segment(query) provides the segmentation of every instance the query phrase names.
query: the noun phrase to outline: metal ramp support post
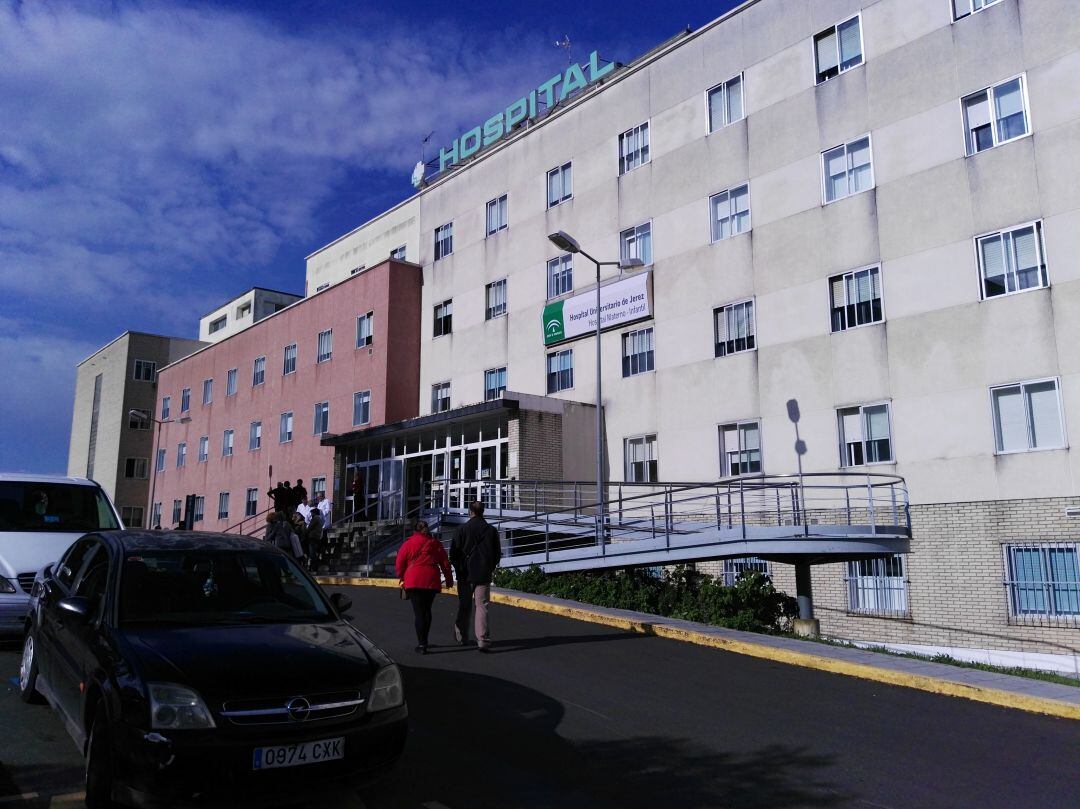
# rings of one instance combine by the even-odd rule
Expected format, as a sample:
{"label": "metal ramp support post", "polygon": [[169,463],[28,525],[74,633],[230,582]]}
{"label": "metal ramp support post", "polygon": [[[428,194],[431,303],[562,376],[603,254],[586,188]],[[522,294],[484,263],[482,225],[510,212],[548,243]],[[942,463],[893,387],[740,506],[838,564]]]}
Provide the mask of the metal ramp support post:
{"label": "metal ramp support post", "polygon": [[797,606],[798,604],[798,617],[794,622],[794,631],[796,635],[807,637],[817,637],[820,633],[820,621],[814,617],[811,572],[811,562],[804,557],[795,562]]}

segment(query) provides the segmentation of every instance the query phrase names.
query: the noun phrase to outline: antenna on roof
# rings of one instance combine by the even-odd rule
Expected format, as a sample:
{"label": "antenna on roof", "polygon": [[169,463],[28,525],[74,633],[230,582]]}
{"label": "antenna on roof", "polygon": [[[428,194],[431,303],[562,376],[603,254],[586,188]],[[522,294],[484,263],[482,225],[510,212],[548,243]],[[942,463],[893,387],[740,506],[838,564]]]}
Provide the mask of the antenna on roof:
{"label": "antenna on roof", "polygon": [[568,61],[568,65],[572,63],[571,46],[571,41],[568,34],[564,34],[564,39],[555,41],[554,46],[562,48],[566,51]]}
{"label": "antenna on roof", "polygon": [[414,168],[411,179],[412,185],[419,189],[423,187],[425,178],[426,168],[425,148],[435,131],[431,131],[422,139],[421,144],[420,159]]}

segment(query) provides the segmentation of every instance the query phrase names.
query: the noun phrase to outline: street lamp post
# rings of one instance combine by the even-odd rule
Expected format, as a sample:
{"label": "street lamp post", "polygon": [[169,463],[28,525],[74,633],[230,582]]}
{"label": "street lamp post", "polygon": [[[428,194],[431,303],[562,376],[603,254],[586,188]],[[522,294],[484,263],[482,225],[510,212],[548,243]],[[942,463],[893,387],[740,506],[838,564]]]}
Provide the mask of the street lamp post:
{"label": "street lamp post", "polygon": [[144,418],[153,422],[158,428],[154,433],[152,444],[152,456],[150,460],[152,469],[149,517],[147,528],[154,528],[149,523],[153,522],[154,512],[154,500],[156,492],[157,460],[157,445],[160,438],[160,426],[169,423],[187,423],[191,421],[190,417],[185,416],[178,419],[171,419],[160,420],[153,417],[149,411],[138,409],[130,409],[129,416]]}
{"label": "street lamp post", "polygon": [[596,326],[595,330],[596,350],[596,468],[597,494],[596,541],[600,547],[602,555],[605,551],[603,523],[606,495],[603,478],[602,365],[601,338],[601,266],[617,266],[620,270],[639,268],[645,265],[640,258],[633,258],[626,261],[613,261],[601,262],[583,250],[577,240],[562,230],[548,236],[550,241],[563,251],[574,254],[580,254],[594,263],[596,271]]}

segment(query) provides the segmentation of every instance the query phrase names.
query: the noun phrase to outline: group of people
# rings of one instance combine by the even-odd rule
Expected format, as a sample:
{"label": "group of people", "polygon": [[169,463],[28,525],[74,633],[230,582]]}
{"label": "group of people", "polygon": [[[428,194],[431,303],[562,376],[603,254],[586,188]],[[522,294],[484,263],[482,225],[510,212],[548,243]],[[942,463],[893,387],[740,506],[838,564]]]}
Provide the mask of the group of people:
{"label": "group of people", "polygon": [[314,568],[330,522],[331,504],[322,491],[317,493],[313,505],[308,500],[308,492],[299,478],[294,487],[287,481],[279,483],[267,493],[274,503],[273,510],[267,514],[266,540]]}
{"label": "group of people", "polygon": [[488,613],[492,578],[501,558],[501,548],[498,531],[483,518],[484,504],[478,500],[469,506],[470,518],[455,535],[448,554],[439,541],[432,536],[427,522],[417,521],[413,535],[401,546],[396,559],[396,571],[402,588],[413,608],[418,653],[426,654],[429,644],[433,602],[440,591],[444,580],[447,588],[453,587],[456,574],[458,607],[453,634],[460,645],[469,646],[469,626],[473,624],[477,647],[482,654],[490,651],[491,642]]}

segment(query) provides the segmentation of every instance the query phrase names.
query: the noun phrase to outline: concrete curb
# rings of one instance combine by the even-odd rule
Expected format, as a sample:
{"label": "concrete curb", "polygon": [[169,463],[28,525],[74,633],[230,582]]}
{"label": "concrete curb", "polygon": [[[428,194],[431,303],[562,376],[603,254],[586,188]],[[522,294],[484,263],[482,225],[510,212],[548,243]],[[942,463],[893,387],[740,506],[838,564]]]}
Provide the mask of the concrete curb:
{"label": "concrete curb", "polygon": [[[988,704],[1067,719],[1080,720],[1080,704],[936,676],[896,669],[785,648],[763,642],[755,642],[731,636],[751,634],[625,611],[605,609],[543,596],[538,597],[493,589],[491,599],[497,603],[551,614],[573,619],[724,650],[734,653],[948,696],[963,698]],[[317,577],[323,585],[397,587],[397,580],[342,577]],[[1014,677],[1025,685],[1037,682]],[[851,649],[865,655],[880,654]],[[943,663],[926,665],[947,668]],[[444,593],[457,592],[452,588]]]}

